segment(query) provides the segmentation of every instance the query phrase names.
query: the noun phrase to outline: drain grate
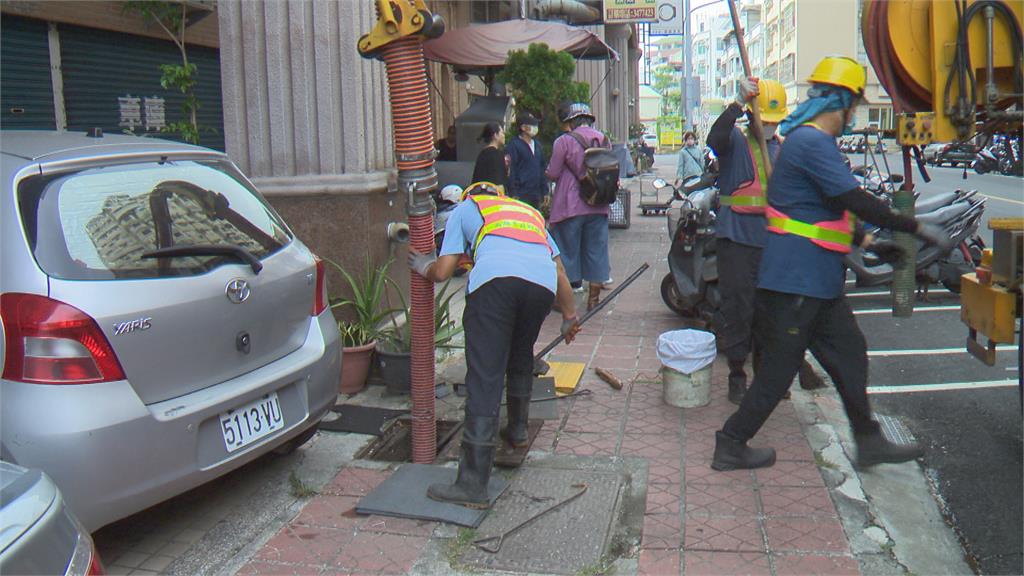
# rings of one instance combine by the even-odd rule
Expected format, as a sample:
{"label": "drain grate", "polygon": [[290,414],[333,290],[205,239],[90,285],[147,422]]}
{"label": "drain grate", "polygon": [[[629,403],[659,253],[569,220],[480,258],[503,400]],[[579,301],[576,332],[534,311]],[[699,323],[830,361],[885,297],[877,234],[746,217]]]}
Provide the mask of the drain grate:
{"label": "drain grate", "polygon": [[876,419],[880,424],[882,432],[889,441],[898,444],[907,445],[915,443],[916,439],[909,429],[899,418],[876,414]]}

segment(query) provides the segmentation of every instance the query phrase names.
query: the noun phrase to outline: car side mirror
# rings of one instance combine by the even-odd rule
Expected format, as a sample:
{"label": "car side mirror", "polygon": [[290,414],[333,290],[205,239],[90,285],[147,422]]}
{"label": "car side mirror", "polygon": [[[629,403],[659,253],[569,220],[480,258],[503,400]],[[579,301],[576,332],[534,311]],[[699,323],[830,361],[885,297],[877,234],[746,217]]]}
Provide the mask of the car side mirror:
{"label": "car side mirror", "polygon": [[653,179],[652,184],[655,189],[660,189],[665,187],[669,184],[662,178],[658,178],[654,180]]}

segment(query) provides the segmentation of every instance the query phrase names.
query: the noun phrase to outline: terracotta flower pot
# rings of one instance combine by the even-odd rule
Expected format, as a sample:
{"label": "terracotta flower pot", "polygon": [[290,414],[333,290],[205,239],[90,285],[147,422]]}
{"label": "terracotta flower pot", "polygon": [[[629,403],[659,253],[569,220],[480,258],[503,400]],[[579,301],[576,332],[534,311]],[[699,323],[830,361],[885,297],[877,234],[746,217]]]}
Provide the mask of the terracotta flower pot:
{"label": "terracotta flower pot", "polygon": [[347,394],[354,394],[360,392],[365,387],[370,367],[371,356],[376,345],[375,341],[362,346],[343,348],[342,368],[339,386],[340,393]]}

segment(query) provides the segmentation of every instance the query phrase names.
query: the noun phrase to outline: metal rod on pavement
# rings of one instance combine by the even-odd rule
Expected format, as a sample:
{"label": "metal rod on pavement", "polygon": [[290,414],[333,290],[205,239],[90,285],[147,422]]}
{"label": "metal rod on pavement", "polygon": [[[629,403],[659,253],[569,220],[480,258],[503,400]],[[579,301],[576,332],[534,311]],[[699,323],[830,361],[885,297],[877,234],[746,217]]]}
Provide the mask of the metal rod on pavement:
{"label": "metal rod on pavement", "polygon": [[[589,311],[577,322],[581,326],[610,302],[623,290],[649,268],[649,264],[645,263],[628,277],[605,298],[598,303],[594,308]],[[545,347],[542,351],[535,355],[534,361],[540,360],[548,353],[564,340],[564,336],[560,334],[557,338]]]}
{"label": "metal rod on pavement", "polygon": [[[772,161],[768,151],[767,144],[759,109],[755,101],[750,107],[751,115],[751,123],[760,148],[765,170],[765,176],[770,178],[772,173]],[[740,55],[744,70],[745,79],[753,76],[743,35],[743,29],[740,22],[738,9],[734,0],[727,0]]]}

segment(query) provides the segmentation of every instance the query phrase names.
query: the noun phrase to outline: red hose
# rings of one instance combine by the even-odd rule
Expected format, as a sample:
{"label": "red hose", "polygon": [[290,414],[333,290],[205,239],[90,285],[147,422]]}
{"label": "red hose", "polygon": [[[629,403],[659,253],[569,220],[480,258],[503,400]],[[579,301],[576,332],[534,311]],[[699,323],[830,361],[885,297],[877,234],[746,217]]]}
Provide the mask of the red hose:
{"label": "red hose", "polygon": [[[433,167],[433,131],[421,38],[405,37],[381,47],[380,54],[385,63],[389,90],[399,178],[399,182],[403,182],[403,173]],[[434,329],[434,283],[411,271],[410,276],[411,325],[412,341],[411,351],[412,457],[414,463],[432,463],[436,456]],[[409,215],[410,247],[420,253],[434,253],[433,213],[429,212],[419,215]],[[417,194],[427,194],[431,190],[416,190]]]}

